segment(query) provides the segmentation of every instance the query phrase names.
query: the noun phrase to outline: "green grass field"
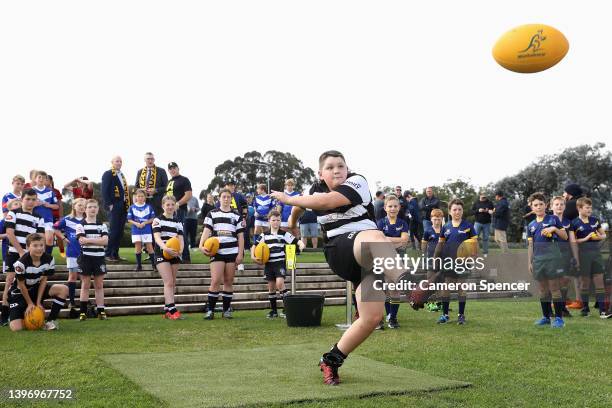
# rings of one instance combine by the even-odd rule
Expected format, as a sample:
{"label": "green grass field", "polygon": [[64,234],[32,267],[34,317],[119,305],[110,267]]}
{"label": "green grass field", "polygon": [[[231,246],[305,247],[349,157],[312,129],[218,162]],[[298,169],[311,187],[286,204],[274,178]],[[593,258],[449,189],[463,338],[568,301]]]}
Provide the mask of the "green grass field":
{"label": "green grass field", "polygon": [[[474,302],[467,304],[468,325],[435,325],[436,314],[423,311],[415,312],[402,304],[399,316],[401,329],[376,332],[354,353],[373,360],[439,377],[472,383],[470,388],[392,396],[388,395],[362,398],[341,398],[337,400],[288,404],[297,407],[394,407],[398,406],[441,407],[612,407],[611,365],[612,347],[612,321],[592,317],[568,319],[563,330],[533,327],[533,320],[538,317],[538,304],[533,302]],[[61,320],[61,331],[12,333],[6,328],[0,328],[0,341],[5,351],[0,370],[1,388],[73,388],[80,407],[159,407],[172,406],[148,393],[111,366],[105,359],[107,354],[130,353],[223,352],[281,345],[312,344],[333,345],[341,334],[333,325],[343,321],[344,307],[327,307],[324,312],[323,326],[319,328],[288,328],[282,319],[271,321],[264,319],[265,311],[236,311],[234,320],[203,321],[200,314],[191,314],[183,321],[167,321],[158,316],[117,317],[106,321],[90,321]],[[312,370],[313,375],[318,375],[316,362],[306,358],[298,369]],[[291,394],[291,384],[280,383],[277,393]],[[233,364],[241,365],[240,353],[228,353],[234,356]],[[217,365],[213,375],[222,376],[224,367]],[[283,358],[268,360],[269,364],[283,365]],[[159,376],[173,376],[173,372],[160,369]],[[18,404],[4,402],[0,401],[0,406],[14,406]],[[262,366],[262,376],[266,373],[265,362]],[[55,406],[50,403],[36,406]]]}

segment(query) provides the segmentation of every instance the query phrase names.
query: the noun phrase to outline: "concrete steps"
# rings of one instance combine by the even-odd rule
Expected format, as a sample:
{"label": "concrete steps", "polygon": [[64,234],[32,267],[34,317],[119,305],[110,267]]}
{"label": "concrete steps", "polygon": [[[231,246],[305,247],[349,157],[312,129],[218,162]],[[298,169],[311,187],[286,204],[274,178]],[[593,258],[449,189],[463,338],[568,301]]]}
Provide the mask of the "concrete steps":
{"label": "concrete steps", "polygon": [[[164,301],[163,292],[163,282],[159,274],[148,265],[144,266],[144,271],[134,271],[134,265],[108,265],[108,272],[104,280],[105,303],[109,316],[147,314],[162,314]],[[311,294],[323,294],[325,298],[325,305],[345,305],[346,283],[331,271],[326,263],[300,264],[296,272],[296,282],[298,293]],[[191,264],[182,266],[178,273],[175,299],[178,309],[185,312],[201,312],[207,301],[208,286],[210,282],[210,270],[208,265]],[[234,295],[232,305],[235,310],[246,309],[265,309],[269,307],[267,286],[263,276],[263,268],[258,265],[245,265],[245,271],[237,271],[233,289]],[[497,292],[493,294],[471,293],[467,296],[472,299],[485,298],[509,298],[520,296],[522,293],[504,292]],[[66,283],[68,276],[65,266],[58,266],[55,275],[50,278],[49,283]],[[5,276],[0,275],[0,290],[3,289]],[[90,288],[89,293],[91,302],[94,297],[94,290]],[[291,280],[289,276],[285,283],[288,289],[291,285]],[[80,282],[77,282],[77,300],[80,293]],[[64,310],[60,316],[67,317],[68,311]],[[467,281],[478,281],[477,276]],[[45,306],[50,307],[50,301]]]}

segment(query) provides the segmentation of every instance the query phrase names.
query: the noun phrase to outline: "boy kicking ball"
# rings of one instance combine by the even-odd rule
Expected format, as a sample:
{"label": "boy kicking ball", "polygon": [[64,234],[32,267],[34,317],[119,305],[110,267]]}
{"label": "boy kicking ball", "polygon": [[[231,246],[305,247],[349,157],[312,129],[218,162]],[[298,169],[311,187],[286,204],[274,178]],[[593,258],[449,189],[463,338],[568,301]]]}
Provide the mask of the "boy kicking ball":
{"label": "boy kicking ball", "polygon": [[543,193],[534,193],[529,198],[532,210],[537,217],[528,226],[528,269],[538,283],[540,294],[540,300],[543,317],[535,322],[536,326],[550,326],[552,313],[551,302],[551,293],[555,311],[555,318],[552,324],[552,328],[563,328],[565,323],[562,317],[565,304],[562,297],[560,286],[560,279],[563,275],[564,271],[562,263],[562,257],[557,240],[568,240],[568,235],[560,220],[556,215],[546,215],[546,201]]}
{"label": "boy kicking ball", "polygon": [[257,244],[264,241],[270,249],[270,256],[264,267],[264,277],[267,282],[269,293],[268,297],[270,302],[271,311],[268,313],[267,318],[286,317],[283,313],[278,314],[277,305],[277,298],[283,299],[288,291],[285,286],[286,266],[286,262],[285,245],[297,245],[300,251],[304,249],[305,245],[290,233],[280,231],[281,225],[281,213],[276,210],[272,210],[269,215],[268,220],[270,227],[269,232],[265,232],[255,237],[254,243],[251,249],[251,255],[256,263],[262,264],[261,260],[255,257],[255,249]]}
{"label": "boy kicking ball", "polygon": [[13,265],[15,271],[16,279],[11,286],[9,299],[10,307],[10,330],[19,331],[24,328],[23,318],[33,309],[37,306],[45,310],[41,302],[45,299],[53,299],[52,308],[44,328],[46,330],[57,330],[59,326],[56,320],[60,311],[65,305],[68,289],[66,285],[59,284],[47,285],[47,278],[55,273],[55,264],[52,256],[45,253],[45,239],[43,235],[34,233],[27,236],[26,241],[27,252]]}

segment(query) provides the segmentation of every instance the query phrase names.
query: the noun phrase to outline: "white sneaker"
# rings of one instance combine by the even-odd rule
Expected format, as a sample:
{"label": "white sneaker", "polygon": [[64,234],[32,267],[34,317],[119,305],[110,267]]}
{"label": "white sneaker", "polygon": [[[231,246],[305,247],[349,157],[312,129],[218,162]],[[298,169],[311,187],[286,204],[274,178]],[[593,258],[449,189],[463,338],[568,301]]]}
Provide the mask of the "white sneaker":
{"label": "white sneaker", "polygon": [[240,264],[237,266],[237,270],[240,271],[244,271],[244,264]]}
{"label": "white sneaker", "polygon": [[600,318],[603,319],[607,319],[612,318],[612,313],[601,312],[600,314]]}
{"label": "white sneaker", "polygon": [[50,321],[48,321],[45,323],[44,330],[50,331],[51,330],[58,330],[59,328],[59,324],[54,320]]}

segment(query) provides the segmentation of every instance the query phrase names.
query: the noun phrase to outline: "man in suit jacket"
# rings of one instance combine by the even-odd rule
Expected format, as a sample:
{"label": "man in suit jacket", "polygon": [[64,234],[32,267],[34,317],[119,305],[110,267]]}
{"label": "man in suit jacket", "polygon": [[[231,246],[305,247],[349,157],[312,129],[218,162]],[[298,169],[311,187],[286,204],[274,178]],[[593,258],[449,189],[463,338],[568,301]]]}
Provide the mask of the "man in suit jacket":
{"label": "man in suit jacket", "polygon": [[105,207],[109,214],[110,228],[109,239],[106,254],[106,260],[110,262],[125,261],[125,259],[119,257],[119,248],[121,239],[123,235],[124,227],[127,220],[127,211],[131,203],[129,188],[125,175],[121,172],[122,162],[121,157],[117,156],[111,160],[112,167],[103,174],[102,179],[101,191]]}
{"label": "man in suit jacket", "polygon": [[145,189],[147,194],[147,203],[153,207],[156,215],[162,214],[161,201],[166,191],[168,181],[168,177],[165,169],[155,166],[155,158],[152,152],[147,152],[144,157],[145,159],[145,167],[139,170],[136,175],[136,179],[134,186],[138,189]]}

